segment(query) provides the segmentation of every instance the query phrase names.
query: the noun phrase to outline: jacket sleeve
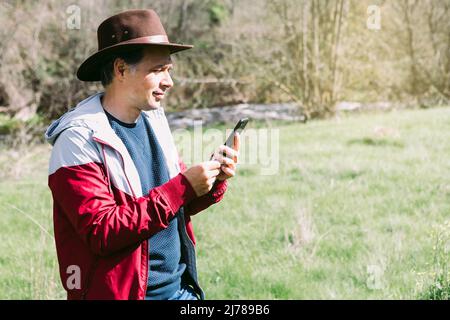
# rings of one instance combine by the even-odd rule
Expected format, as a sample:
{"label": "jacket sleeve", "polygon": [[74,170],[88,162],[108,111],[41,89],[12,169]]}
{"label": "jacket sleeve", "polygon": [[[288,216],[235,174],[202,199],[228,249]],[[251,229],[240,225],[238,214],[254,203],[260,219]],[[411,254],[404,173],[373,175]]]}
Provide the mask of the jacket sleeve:
{"label": "jacket sleeve", "polygon": [[86,135],[77,130],[66,130],[60,136],[54,146],[50,163],[51,167],[49,178],[49,184],[54,200],[64,213],[77,233],[90,248],[93,253],[104,256],[111,254],[126,247],[143,241],[159,231],[166,228],[181,206],[186,204],[195,197],[195,193],[188,181],[181,173],[162,185],[151,190],[149,195],[138,198],[131,197],[129,201],[121,205],[117,204],[110,190],[104,167],[96,147]]}
{"label": "jacket sleeve", "polygon": [[[213,186],[213,187],[209,192],[202,196],[195,198],[186,205],[185,206],[185,214],[190,215],[194,215],[201,211],[202,211],[214,204],[222,200],[224,196],[224,194],[227,189],[227,179],[222,181],[216,181]],[[179,158],[180,171],[184,172],[187,168],[183,161]]]}

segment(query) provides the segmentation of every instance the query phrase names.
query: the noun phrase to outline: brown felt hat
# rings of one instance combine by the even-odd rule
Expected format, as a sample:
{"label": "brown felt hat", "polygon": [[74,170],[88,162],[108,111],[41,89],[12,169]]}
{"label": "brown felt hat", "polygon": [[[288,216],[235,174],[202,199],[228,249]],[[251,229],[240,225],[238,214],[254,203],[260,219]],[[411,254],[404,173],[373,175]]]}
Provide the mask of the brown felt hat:
{"label": "brown felt hat", "polygon": [[97,31],[98,45],[98,51],[89,57],[82,63],[78,69],[77,74],[78,79],[85,81],[101,81],[100,70],[104,62],[113,54],[128,51],[131,49],[144,46],[152,46],[167,47],[171,54],[180,51],[189,49],[193,47],[192,45],[185,45],[170,42],[158,15],[154,10],[129,10],[108,18],[100,24]]}

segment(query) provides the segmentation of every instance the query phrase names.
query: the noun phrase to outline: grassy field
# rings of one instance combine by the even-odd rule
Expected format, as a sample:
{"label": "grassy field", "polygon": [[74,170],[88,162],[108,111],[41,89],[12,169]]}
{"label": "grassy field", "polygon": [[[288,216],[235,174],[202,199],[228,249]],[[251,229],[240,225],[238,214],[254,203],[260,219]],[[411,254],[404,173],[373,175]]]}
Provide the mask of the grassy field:
{"label": "grassy field", "polygon": [[[450,200],[450,109],[436,109],[344,116],[331,120],[313,122],[306,124],[271,125],[273,129],[279,129],[279,169],[275,175],[261,175],[257,165],[242,165],[222,202],[193,218],[197,239],[199,277],[208,299],[372,299],[449,298]],[[0,157],[0,299],[58,299],[66,297],[59,281],[52,231],[51,197],[47,187],[47,164],[50,148],[45,145],[25,150],[1,150]]]}

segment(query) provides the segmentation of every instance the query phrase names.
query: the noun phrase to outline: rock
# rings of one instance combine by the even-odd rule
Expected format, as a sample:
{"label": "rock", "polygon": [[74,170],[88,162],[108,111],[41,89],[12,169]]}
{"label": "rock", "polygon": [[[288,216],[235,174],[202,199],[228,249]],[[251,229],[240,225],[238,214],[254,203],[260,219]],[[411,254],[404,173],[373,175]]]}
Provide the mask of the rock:
{"label": "rock", "polygon": [[335,108],[337,112],[353,111],[357,111],[380,110],[384,110],[382,111],[393,109],[399,107],[395,104],[390,102],[383,102],[365,103],[353,102],[344,101],[337,103]]}
{"label": "rock", "polygon": [[193,127],[196,121],[202,121],[202,125],[206,126],[219,123],[234,124],[241,118],[246,117],[256,120],[272,120],[295,121],[305,121],[306,117],[300,112],[301,108],[296,103],[289,103],[285,104],[241,104],[233,106],[229,106],[212,108],[196,109],[172,113],[167,113],[167,118],[172,129],[188,128]]}

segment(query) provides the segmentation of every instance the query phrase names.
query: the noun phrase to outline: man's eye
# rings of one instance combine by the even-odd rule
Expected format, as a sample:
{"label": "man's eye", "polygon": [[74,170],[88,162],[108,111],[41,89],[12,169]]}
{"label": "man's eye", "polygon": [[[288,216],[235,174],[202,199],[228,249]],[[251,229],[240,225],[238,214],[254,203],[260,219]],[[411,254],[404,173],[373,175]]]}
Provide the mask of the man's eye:
{"label": "man's eye", "polygon": [[[150,72],[158,73],[163,72],[166,70],[161,68],[159,69],[154,69]],[[171,73],[173,72],[173,69],[167,69],[168,72]]]}

